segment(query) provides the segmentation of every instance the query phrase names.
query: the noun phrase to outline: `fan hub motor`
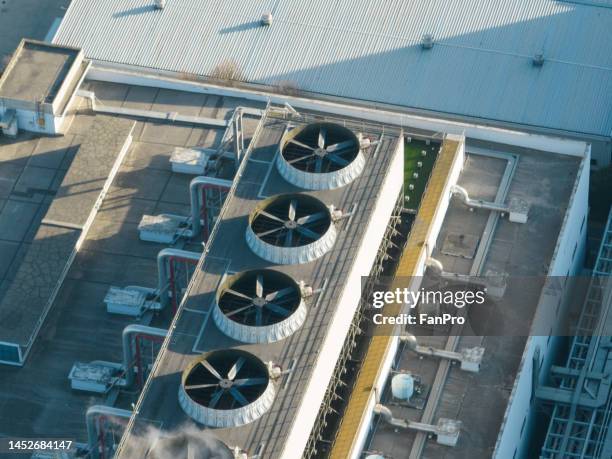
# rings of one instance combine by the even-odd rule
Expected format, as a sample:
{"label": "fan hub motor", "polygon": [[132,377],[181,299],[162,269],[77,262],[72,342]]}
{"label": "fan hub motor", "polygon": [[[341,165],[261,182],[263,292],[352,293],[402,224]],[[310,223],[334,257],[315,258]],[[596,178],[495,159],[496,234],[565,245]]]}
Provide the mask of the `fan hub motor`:
{"label": "fan hub motor", "polygon": [[327,150],[324,148],[316,148],[313,152],[314,155],[321,158],[326,156],[327,154]]}
{"label": "fan hub motor", "polygon": [[257,307],[263,307],[266,303],[266,302],[265,298],[259,297],[255,298],[254,298],[252,302]]}
{"label": "fan hub motor", "polygon": [[292,220],[289,220],[284,223],[285,228],[290,229],[296,229],[298,225],[297,222]]}
{"label": "fan hub motor", "polygon": [[227,379],[223,379],[219,381],[219,386],[224,389],[229,389],[232,387],[233,383],[231,380]]}

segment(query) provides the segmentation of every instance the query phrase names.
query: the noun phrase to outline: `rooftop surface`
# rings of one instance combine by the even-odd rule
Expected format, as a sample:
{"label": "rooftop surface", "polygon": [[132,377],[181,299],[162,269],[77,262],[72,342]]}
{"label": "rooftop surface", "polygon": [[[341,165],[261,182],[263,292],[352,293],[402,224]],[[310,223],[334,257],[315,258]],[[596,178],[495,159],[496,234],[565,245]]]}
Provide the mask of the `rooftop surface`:
{"label": "rooftop surface", "polygon": [[[304,1],[245,0],[238,9],[230,2],[207,0],[169,0],[163,10],[155,10],[151,0],[73,0],[54,41],[63,44],[82,47],[87,57],[99,61],[211,77],[234,74],[236,79],[257,84],[285,86],[300,91],[386,104],[446,114],[610,137],[612,130],[612,11],[608,2],[543,0],[492,2],[484,0],[376,0]],[[432,34],[435,46],[427,51],[420,46],[424,34]],[[272,25],[260,27],[260,19],[265,12],[272,12]],[[543,66],[533,65],[532,58],[540,52],[544,58]]]}
{"label": "rooftop surface", "polygon": [[[192,176],[172,173],[169,161],[174,146],[216,147],[223,134],[223,130],[183,124],[111,117],[116,123],[134,123],[133,141],[73,263],[27,360],[22,368],[2,366],[0,377],[0,436],[20,436],[53,435],[85,441],[85,410],[92,404],[107,403],[105,397],[72,391],[67,377],[73,363],[100,360],[121,362],[121,330],[136,319],[106,313],[103,299],[109,287],[133,285],[155,287],[157,280],[156,254],[166,246],[139,241],[137,226],[143,214],[170,213],[189,216],[189,183]],[[91,128],[107,117],[94,114],[82,105],[65,136],[49,137],[20,133],[17,139],[0,138],[0,269],[3,288],[0,294],[0,301],[13,281],[33,243],[33,238],[54,199],[63,197],[58,188],[65,175],[78,173],[73,168],[82,152],[78,147],[91,138]],[[86,85],[106,104],[183,113],[204,113],[208,116],[224,119],[243,101],[215,96],[201,96],[162,90],[91,82]],[[70,187],[80,199],[75,208],[87,201],[87,190],[96,184],[76,181]],[[154,326],[167,327],[169,320],[164,314],[157,317],[142,318]],[[119,397],[118,406],[128,408],[134,394],[125,393]],[[201,251],[201,244],[176,245],[186,250]],[[11,323],[1,321],[0,330]],[[247,138],[253,133],[247,128]]]}
{"label": "rooftop surface", "polygon": [[[460,420],[463,424],[457,446],[453,448],[439,445],[432,440],[426,441],[422,456],[429,458],[461,458],[488,457],[492,455],[535,311],[545,279],[546,266],[550,262],[576,177],[580,159],[535,151],[510,149],[497,145],[471,142],[466,148],[466,162],[458,182],[475,199],[493,201],[505,170],[506,160],[484,156],[490,151],[518,154],[518,162],[508,192],[508,197],[520,197],[531,204],[529,221],[522,226],[500,218],[480,272],[509,273],[508,284],[503,298],[494,302],[494,315],[486,308],[468,310],[468,322],[456,349],[483,346],[485,351],[479,374],[461,371],[458,366],[451,366],[433,417],[434,423],[441,417]],[[461,274],[473,274],[478,242],[483,239],[489,212],[480,210],[471,211],[457,200],[452,199],[434,249],[433,257],[441,261],[446,271]],[[410,430],[395,432],[393,428],[378,420],[367,449],[392,457],[406,457],[415,445],[418,434]],[[406,349],[401,351],[395,371],[408,371],[420,377],[423,384],[430,390],[441,360],[426,357],[420,358]],[[393,403],[388,386],[381,402],[392,408],[394,417],[420,421],[424,410]],[[420,345],[444,349],[448,338],[442,330],[434,336],[424,328],[413,327],[406,330],[416,335]],[[451,235],[462,235],[465,241],[476,241],[472,251],[460,253],[448,242]],[[438,280],[434,273],[427,271],[422,285],[430,285]]]}
{"label": "rooftop surface", "polygon": [[22,45],[18,47],[0,81],[0,98],[5,98],[49,103],[53,102],[58,91],[75,60],[79,51],[76,49],[23,40]]}
{"label": "rooftop surface", "polygon": [[[272,361],[285,369],[294,369],[275,383],[277,392],[271,409],[253,422],[239,427],[216,429],[212,433],[227,444],[252,452],[257,451],[265,457],[278,457],[284,450],[289,429],[297,422],[295,414],[310,383],[321,385],[321,381],[311,381],[311,373],[338,306],[339,299],[345,286],[344,280],[352,268],[364,234],[362,229],[370,223],[373,209],[398,141],[392,130],[386,132],[373,159],[374,147],[367,154],[367,164],[361,175],[348,185],[334,190],[307,192],[325,202],[345,211],[356,210],[351,217],[338,223],[338,237],[329,253],[312,262],[298,265],[272,265],[251,252],[244,239],[248,215],[263,197],[281,193],[304,191],[291,185],[278,174],[273,162],[287,122],[274,117],[267,117],[255,143],[234,192],[227,197],[226,212],[218,223],[216,235],[211,238],[203,265],[194,278],[189,295],[179,311],[175,323],[176,327],[169,339],[167,349],[162,353],[140,399],[135,420],[150,423],[168,432],[191,422],[179,405],[178,394],[182,371],[198,354],[215,349],[238,348],[248,350],[264,361]],[[316,289],[324,287],[323,291],[306,300],[309,312],[303,325],[287,339],[269,344],[243,344],[226,337],[210,318],[216,291],[227,273],[266,267],[288,273],[297,281],[302,280]],[[133,427],[124,437],[124,446],[118,457],[141,457],[149,444],[137,427]],[[357,123],[352,129],[377,139],[381,134],[379,128]],[[299,126],[300,120],[292,120],[292,124]]]}

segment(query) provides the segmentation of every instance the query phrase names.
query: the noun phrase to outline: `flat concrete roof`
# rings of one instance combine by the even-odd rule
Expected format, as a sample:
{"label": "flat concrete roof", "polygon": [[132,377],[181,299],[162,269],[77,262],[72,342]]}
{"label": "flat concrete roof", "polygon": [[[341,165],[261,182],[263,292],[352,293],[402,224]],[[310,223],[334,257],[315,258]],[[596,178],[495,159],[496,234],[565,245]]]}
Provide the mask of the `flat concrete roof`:
{"label": "flat concrete roof", "polygon": [[10,61],[0,81],[0,98],[23,100],[33,102],[52,103],[57,93],[70,69],[76,60],[80,50],[75,48],[53,45],[37,41],[23,40]]}
{"label": "flat concrete roof", "polygon": [[[305,394],[312,384],[327,384],[327,381],[311,381],[312,371],[338,306],[339,298],[345,286],[345,279],[352,268],[364,235],[363,228],[370,224],[375,204],[397,145],[399,130],[387,127],[380,144],[367,154],[367,163],[361,175],[346,186],[337,189],[309,192],[290,184],[278,172],[273,162],[288,121],[268,116],[254,145],[234,192],[227,197],[227,211],[218,224],[218,233],[208,242],[208,251],[203,265],[194,278],[189,296],[179,310],[168,348],[159,356],[157,365],[140,399],[135,427],[124,435],[124,446],[117,457],[143,457],[150,444],[139,428],[143,424],[151,424],[167,432],[185,424],[195,424],[184,412],[177,402],[181,373],[193,359],[202,353],[216,349],[239,348],[251,352],[264,362],[271,361],[285,369],[293,368],[292,373],[275,382],[276,394],[271,409],[251,423],[233,428],[210,429],[199,426],[194,428],[207,430],[226,444],[252,452],[257,451],[265,458],[279,457],[286,445],[286,438],[292,426],[300,421],[295,416]],[[275,269],[288,274],[297,281],[302,281],[316,289],[325,288],[305,301],[309,310],[304,324],[287,339],[267,344],[246,344],[230,339],[221,332],[210,317],[218,287],[226,274],[257,268]],[[290,192],[299,192],[317,197],[324,203],[346,211],[356,209],[351,218],[337,223],[338,237],[329,253],[311,262],[297,265],[275,265],[255,255],[246,244],[245,233],[248,216],[264,197]],[[380,127],[357,121],[352,125],[351,120],[329,119],[378,140],[383,132]],[[293,126],[301,126],[305,121],[296,118],[289,121]]]}
{"label": "flat concrete roof", "polygon": [[[451,366],[440,401],[434,413],[434,424],[440,418],[458,419],[463,423],[457,447],[440,446],[433,439],[426,442],[423,458],[460,458],[491,457],[498,435],[545,279],[547,266],[552,257],[577,174],[581,158],[553,154],[480,142],[467,142],[465,165],[457,183],[467,190],[472,198],[493,201],[505,169],[505,160],[473,153],[501,152],[517,154],[518,162],[505,202],[512,197],[522,198],[531,204],[528,223],[522,225],[510,222],[505,218],[499,219],[481,272],[508,273],[508,284],[503,298],[494,304],[494,314],[487,308],[469,310],[457,349],[481,346],[486,348],[479,373],[464,372],[457,366]],[[441,261],[446,271],[469,275],[474,259],[466,253],[453,253],[454,248],[449,242],[449,235],[464,235],[464,241],[482,239],[489,213],[484,210],[471,211],[457,199],[452,199],[436,242],[433,257]],[[407,457],[415,441],[415,432],[410,430],[396,431],[378,418],[367,450],[390,457]],[[426,357],[422,358],[406,349],[400,351],[396,371],[408,371],[420,378],[427,391],[431,389],[440,359]],[[405,331],[416,335],[420,345],[444,349],[451,327],[436,326],[435,337],[425,327],[412,326]],[[392,409],[394,417],[420,421],[423,410],[394,403],[391,399],[389,382],[381,401]],[[428,271],[423,279],[423,287],[438,282],[437,276]],[[549,330],[542,330],[537,334],[546,335]]]}
{"label": "flat concrete roof", "polygon": [[[189,216],[189,183],[192,176],[172,173],[169,161],[174,147],[216,147],[222,136],[223,130],[185,124],[116,117],[117,121],[135,121],[132,144],[73,263],[25,364],[21,369],[2,365],[0,372],[0,436],[18,437],[55,436],[85,441],[85,410],[93,404],[113,404],[114,400],[93,394],[71,391],[68,374],[75,361],[121,361],[121,330],[136,319],[107,313],[103,301],[108,287],[134,285],[155,287],[157,280],[156,255],[167,246],[139,241],[137,227],[143,214],[169,213]],[[23,132],[15,139],[0,137],[0,300],[13,280],[49,207],[58,194],[59,185],[78,159],[78,149],[99,117],[87,110],[85,102],[71,121],[67,135],[55,137],[38,136]],[[148,108],[152,110],[226,118],[236,105],[244,105],[244,101],[216,96],[197,95],[157,89],[91,82],[84,85],[108,105]],[[119,393],[115,406],[128,409],[135,400],[133,392]],[[167,327],[170,319],[167,314],[141,319],[154,326]],[[201,250],[201,242],[180,243],[175,247],[197,252]],[[77,180],[70,185],[86,200],[87,190]],[[253,134],[253,123],[246,123],[246,141]]]}

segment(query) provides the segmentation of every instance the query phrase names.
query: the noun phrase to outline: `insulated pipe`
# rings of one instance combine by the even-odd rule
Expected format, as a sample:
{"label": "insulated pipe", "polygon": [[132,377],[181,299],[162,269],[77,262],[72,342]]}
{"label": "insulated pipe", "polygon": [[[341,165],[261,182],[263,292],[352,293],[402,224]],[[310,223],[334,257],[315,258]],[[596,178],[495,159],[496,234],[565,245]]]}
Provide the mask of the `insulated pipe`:
{"label": "insulated pipe", "polygon": [[160,251],[157,256],[158,278],[158,289],[160,301],[160,309],[164,309],[170,301],[167,290],[167,284],[169,277],[169,267],[167,261],[172,258],[176,258],[198,262],[202,255],[201,253],[194,252],[171,248],[165,248]]}
{"label": "insulated pipe", "polygon": [[458,185],[451,185],[451,192],[455,195],[459,196],[462,202],[469,207],[478,208],[494,211],[501,212],[509,212],[510,210],[508,206],[482,200],[475,200],[470,198],[468,192],[462,187]]}
{"label": "insulated pipe", "polygon": [[404,429],[410,428],[409,427],[408,423],[404,420],[393,417],[391,410],[387,407],[381,404],[376,404],[374,407],[374,413],[380,415],[383,420],[392,426]]}
{"label": "insulated pipe", "polygon": [[125,380],[120,384],[125,387],[130,387],[134,381],[134,374],[133,363],[134,359],[132,351],[131,341],[132,335],[140,334],[150,336],[155,336],[163,338],[167,336],[168,331],[163,329],[155,328],[137,324],[130,324],[124,328],[122,334],[123,356],[123,367],[125,371]]}
{"label": "insulated pipe", "polygon": [[117,417],[129,419],[132,415],[132,411],[125,410],[103,405],[95,405],[88,408],[86,412],[86,424],[89,450],[91,459],[99,459],[100,455],[98,437],[98,430],[96,426],[96,420],[102,417]]}
{"label": "insulated pipe", "polygon": [[201,226],[200,213],[202,206],[206,204],[200,202],[198,191],[202,188],[208,187],[219,188],[226,190],[230,189],[233,181],[206,176],[194,177],[190,183],[191,218],[192,222],[192,232],[191,236],[194,237],[199,234],[202,228]]}

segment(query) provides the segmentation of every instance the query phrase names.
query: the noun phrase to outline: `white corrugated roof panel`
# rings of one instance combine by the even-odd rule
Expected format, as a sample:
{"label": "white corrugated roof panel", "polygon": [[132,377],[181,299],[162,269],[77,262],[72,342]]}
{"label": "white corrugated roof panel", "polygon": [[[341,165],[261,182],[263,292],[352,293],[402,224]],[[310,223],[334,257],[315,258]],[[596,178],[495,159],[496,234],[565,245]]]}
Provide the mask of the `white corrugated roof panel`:
{"label": "white corrugated roof panel", "polygon": [[[211,75],[220,64],[231,61],[236,63],[244,81],[267,84],[290,83],[303,90],[441,112],[541,127],[606,136],[612,134],[612,8],[577,2],[546,0],[509,0],[502,2],[475,0],[244,0],[237,2],[218,0],[168,0],[163,10],[154,9],[152,0],[73,0],[54,41],[60,44],[83,47],[87,57],[92,59],[185,73]],[[436,42],[432,50],[421,50],[420,41],[424,33],[432,33]],[[260,17],[269,10],[274,18],[271,27],[259,26]],[[543,67],[532,66],[532,56],[539,52],[545,55]]]}

